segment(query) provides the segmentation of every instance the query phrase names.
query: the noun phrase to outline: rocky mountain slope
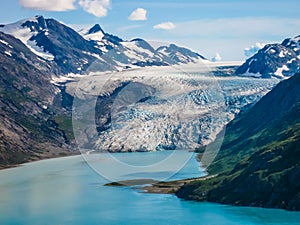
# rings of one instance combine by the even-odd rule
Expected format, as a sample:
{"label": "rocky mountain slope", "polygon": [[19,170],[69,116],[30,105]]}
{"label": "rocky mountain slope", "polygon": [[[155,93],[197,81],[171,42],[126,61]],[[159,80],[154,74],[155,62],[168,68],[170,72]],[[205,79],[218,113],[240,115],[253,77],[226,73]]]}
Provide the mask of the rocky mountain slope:
{"label": "rocky mountain slope", "polygon": [[195,63],[205,59],[203,56],[188,49],[177,46],[174,43],[166,46],[161,46],[156,49],[145,40],[138,38],[128,41],[122,39],[111,34],[104,32],[100,25],[96,23],[92,28],[79,31],[79,32],[85,39],[94,43],[96,48],[100,49],[104,53],[96,63],[97,67],[103,67],[110,65],[110,70],[119,69],[117,70],[149,66],[162,66],[180,64]]}
{"label": "rocky mountain slope", "polygon": [[1,64],[0,71],[0,162],[0,168],[10,165],[24,162],[40,158],[53,157],[70,153],[67,146],[68,140],[66,133],[55,120],[57,113],[62,114],[62,109],[54,110],[53,102],[61,102],[55,97],[59,94],[60,90],[50,83],[51,77],[55,72],[59,73],[60,71],[56,65],[41,58],[34,54],[19,40],[9,35],[0,32],[0,60]]}
{"label": "rocky mountain slope", "polygon": [[300,170],[300,94],[299,90],[300,84],[300,74],[297,74],[289,79],[281,82],[270,92],[265,96],[253,107],[242,113],[227,126],[224,142],[215,161],[208,168],[209,174],[218,174],[218,176],[203,181],[193,182],[181,188],[176,194],[180,197],[186,199],[217,202],[226,204],[281,208],[291,210],[300,210],[300,184],[299,180]]}
{"label": "rocky mountain slope", "polygon": [[34,53],[48,61],[54,61],[58,66],[63,74],[74,73],[84,74],[88,71],[117,71],[132,68],[151,66],[159,66],[170,65],[193,62],[198,62],[205,59],[203,56],[184,48],[179,47],[173,44],[168,46],[163,47],[170,49],[166,51],[161,51],[162,49],[155,49],[148,43],[144,40],[140,39],[135,39],[131,41],[126,41],[116,36],[107,33],[97,24],[91,28],[86,30],[82,30],[78,33],[69,27],[53,19],[46,19],[42,16],[37,16],[33,18],[22,20],[12,24],[0,25],[0,31],[10,34],[19,39]]}
{"label": "rocky mountain slope", "polygon": [[236,70],[236,74],[239,75],[249,76],[262,77],[264,78],[269,77],[283,78],[292,76],[299,71],[300,67],[300,36],[296,36],[298,37],[285,39],[281,44],[269,44],[265,46],[256,54],[250,58],[240,67]]}
{"label": "rocky mountain slope", "polygon": [[94,48],[92,43],[86,40],[73,30],[72,29],[53,19],[46,19],[40,15],[33,18],[22,20],[13,24],[3,25],[0,29],[0,31],[10,34],[19,39],[34,53],[47,60],[56,62],[61,69],[62,73],[76,73],[87,68],[89,65],[96,58],[91,55],[94,54],[102,54],[101,50]]}

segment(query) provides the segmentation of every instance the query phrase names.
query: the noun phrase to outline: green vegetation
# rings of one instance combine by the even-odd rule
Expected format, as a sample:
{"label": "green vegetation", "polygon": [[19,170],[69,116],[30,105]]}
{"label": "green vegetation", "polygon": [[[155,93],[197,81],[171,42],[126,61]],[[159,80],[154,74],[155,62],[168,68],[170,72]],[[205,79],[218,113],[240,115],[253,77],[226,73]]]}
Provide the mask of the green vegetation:
{"label": "green vegetation", "polygon": [[208,168],[209,174],[218,174],[218,176],[202,181],[195,181],[185,185],[176,192],[177,196],[185,199],[201,201],[209,201],[227,204],[238,205],[280,208],[291,210],[300,210],[300,97],[300,75],[295,75],[294,77],[282,82],[273,90],[252,108],[242,113],[233,121],[227,127],[224,142],[216,159]]}
{"label": "green vegetation", "polygon": [[59,115],[55,115],[53,119],[58,124],[58,128],[64,132],[68,141],[71,141],[75,139],[74,136],[72,122],[72,118],[70,114],[65,115],[57,114]]}

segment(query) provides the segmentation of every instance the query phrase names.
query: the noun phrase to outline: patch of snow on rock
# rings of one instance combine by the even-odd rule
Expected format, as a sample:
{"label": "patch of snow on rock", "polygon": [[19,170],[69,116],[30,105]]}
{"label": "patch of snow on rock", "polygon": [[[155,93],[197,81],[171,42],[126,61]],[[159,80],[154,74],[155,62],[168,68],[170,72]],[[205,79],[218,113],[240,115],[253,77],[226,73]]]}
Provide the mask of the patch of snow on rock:
{"label": "patch of snow on rock", "polygon": [[274,74],[281,77],[284,77],[283,72],[283,71],[287,71],[290,69],[285,65],[281,66],[283,67],[278,68],[276,72]]}
{"label": "patch of snow on rock", "polygon": [[7,51],[5,51],[5,54],[11,57],[12,56],[11,52]]}

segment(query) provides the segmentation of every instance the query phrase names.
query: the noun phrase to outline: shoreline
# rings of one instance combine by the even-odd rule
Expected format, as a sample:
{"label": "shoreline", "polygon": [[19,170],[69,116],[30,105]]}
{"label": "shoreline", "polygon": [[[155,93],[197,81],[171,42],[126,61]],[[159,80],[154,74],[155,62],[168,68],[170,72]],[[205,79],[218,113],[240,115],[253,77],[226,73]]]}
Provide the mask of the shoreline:
{"label": "shoreline", "polygon": [[195,181],[202,181],[210,179],[217,176],[218,174],[214,175],[206,175],[202,177],[190,178],[177,180],[169,181],[161,181],[149,179],[140,179],[126,180],[104,184],[104,186],[115,187],[130,187],[135,190],[139,190],[143,192],[143,193],[154,194],[175,194],[182,186]]}
{"label": "shoreline", "polygon": [[[64,151],[65,155],[58,155],[60,154],[49,156],[46,155],[42,156],[38,157],[38,156],[30,158],[30,159],[21,163],[6,165],[0,165],[0,171],[8,169],[17,168],[21,166],[25,165],[29,163],[39,162],[41,161],[54,159],[65,158],[74,156],[78,156],[82,155],[82,156],[86,155],[87,156],[95,153],[95,150],[91,150],[83,153],[79,151],[75,151],[65,152]],[[156,152],[154,151],[148,151],[144,152],[140,151],[141,152],[138,151],[134,152],[97,152],[96,154],[100,153],[108,153],[113,154],[118,153],[147,153]],[[196,154],[199,154],[195,151],[188,151]],[[198,158],[199,157],[195,157],[196,161],[199,162],[200,162]],[[171,151],[169,150],[164,150],[167,151]]]}
{"label": "shoreline", "polygon": [[[175,194],[179,189],[185,185],[188,185],[193,182],[204,181],[217,177],[220,174],[215,174],[213,175],[205,175],[201,177],[197,177],[168,181],[162,181],[151,179],[140,179],[124,180],[103,184],[103,186],[112,187],[128,187],[141,193],[148,194],[164,194],[175,195],[179,199],[183,199]],[[19,164],[11,165],[7,167],[0,167],[0,172],[6,170],[11,169],[18,168],[22,166],[26,166],[27,164],[36,163],[42,162],[46,160],[56,160],[75,157],[82,157],[84,156],[78,153],[76,154],[72,154],[68,155],[49,158],[39,159],[33,160]],[[223,203],[221,202],[204,200],[213,203],[242,207],[265,208],[282,210],[292,212],[298,211],[296,210],[290,210],[282,208],[250,205],[242,205],[233,203],[231,204]],[[190,199],[185,199],[189,201],[203,202],[203,200]]]}
{"label": "shoreline", "polygon": [[0,165],[0,172],[6,170],[10,169],[17,168],[24,166],[27,164],[39,162],[47,160],[60,159],[71,157],[79,156],[82,154],[79,152],[74,153],[65,155],[51,157],[37,158],[33,158],[27,161],[21,163],[8,165]]}
{"label": "shoreline", "polygon": [[182,187],[190,183],[200,181],[205,181],[216,177],[220,174],[216,174],[214,175],[207,175],[202,177],[196,178],[190,178],[178,180],[170,181],[160,181],[149,179],[144,179],[126,180],[117,182],[113,182],[105,184],[103,186],[114,187],[129,187],[134,190],[140,191],[140,193],[149,194],[162,194],[175,195],[179,199],[201,203],[199,202],[208,202],[218,204],[231,206],[236,207],[244,207],[257,208],[277,210],[282,210],[288,212],[300,212],[300,211],[296,210],[291,210],[283,208],[277,207],[270,207],[262,205],[241,204],[237,204],[233,202],[231,203],[226,203],[222,202],[205,200],[187,199],[183,199],[175,194]]}

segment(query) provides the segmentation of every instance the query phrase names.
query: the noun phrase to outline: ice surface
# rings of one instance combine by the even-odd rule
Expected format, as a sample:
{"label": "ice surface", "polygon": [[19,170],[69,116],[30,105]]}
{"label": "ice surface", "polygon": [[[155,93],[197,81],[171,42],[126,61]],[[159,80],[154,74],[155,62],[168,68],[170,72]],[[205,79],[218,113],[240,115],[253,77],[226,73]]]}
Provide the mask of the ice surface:
{"label": "ice surface", "polygon": [[[83,78],[75,89],[80,90],[77,95],[80,99],[80,104],[92,96],[110,96],[123,83],[129,83],[114,96],[113,104],[108,108],[111,120],[109,127],[99,132],[96,144],[98,150],[105,151],[154,151],[160,149],[178,149],[193,150],[198,147],[210,143],[228,122],[244,107],[259,100],[264,95],[277,83],[278,79],[262,79],[235,77],[214,77],[211,72],[214,68],[210,68],[204,65],[190,65],[182,66],[138,69],[114,73],[99,73]],[[73,115],[84,115],[85,120],[91,107],[83,105],[78,106],[84,111]],[[105,115],[100,115],[99,124],[104,123],[107,119]],[[69,84],[74,86],[75,82]],[[95,118],[90,120],[95,122]]]}

